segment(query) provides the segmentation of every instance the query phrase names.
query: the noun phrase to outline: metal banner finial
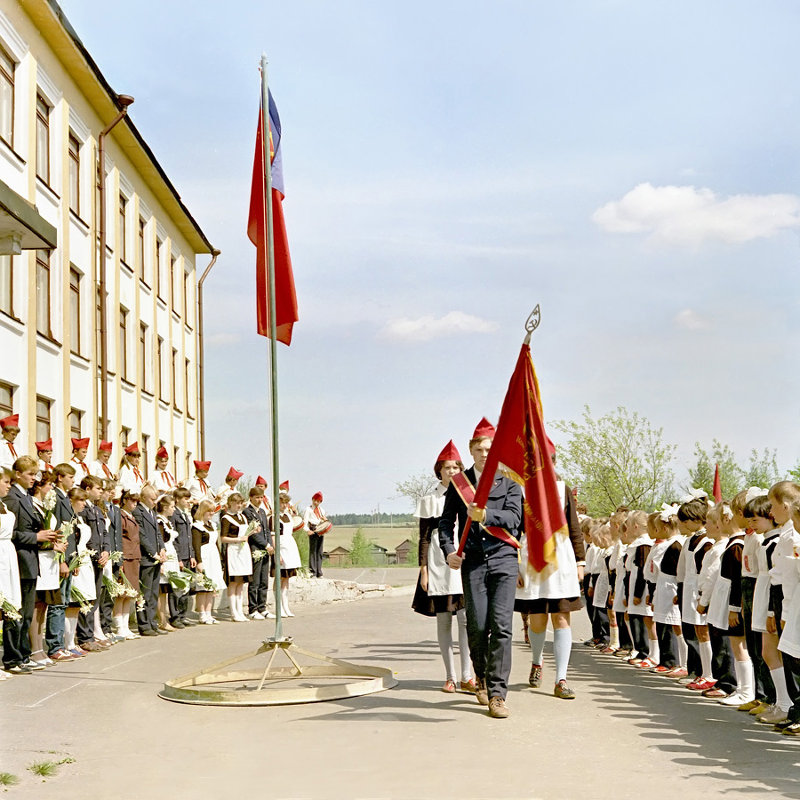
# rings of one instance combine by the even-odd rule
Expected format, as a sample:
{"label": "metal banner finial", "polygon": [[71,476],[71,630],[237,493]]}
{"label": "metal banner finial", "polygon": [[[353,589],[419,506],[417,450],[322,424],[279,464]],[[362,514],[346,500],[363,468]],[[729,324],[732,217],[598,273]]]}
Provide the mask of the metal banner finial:
{"label": "metal banner finial", "polygon": [[525,329],[527,333],[525,339],[525,344],[529,344],[531,335],[539,326],[541,319],[541,314],[540,305],[537,304],[525,322]]}

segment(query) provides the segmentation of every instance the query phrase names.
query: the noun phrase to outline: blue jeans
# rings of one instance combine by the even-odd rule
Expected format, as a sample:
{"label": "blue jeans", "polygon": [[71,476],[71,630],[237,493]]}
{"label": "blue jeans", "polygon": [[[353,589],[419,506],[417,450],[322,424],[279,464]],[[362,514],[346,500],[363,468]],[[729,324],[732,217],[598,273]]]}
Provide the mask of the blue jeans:
{"label": "blue jeans", "polygon": [[471,659],[476,677],[485,680],[489,697],[506,697],[512,657],[512,627],[518,568],[517,552],[510,548],[492,553],[481,560],[465,560],[462,565],[462,578],[466,604],[468,639]]}
{"label": "blue jeans", "polygon": [[[51,656],[64,647],[65,619],[66,602],[65,604],[51,605],[47,607],[45,635],[45,647],[47,654]],[[69,601],[72,584],[72,576],[71,574],[61,580],[60,587],[62,599]]]}

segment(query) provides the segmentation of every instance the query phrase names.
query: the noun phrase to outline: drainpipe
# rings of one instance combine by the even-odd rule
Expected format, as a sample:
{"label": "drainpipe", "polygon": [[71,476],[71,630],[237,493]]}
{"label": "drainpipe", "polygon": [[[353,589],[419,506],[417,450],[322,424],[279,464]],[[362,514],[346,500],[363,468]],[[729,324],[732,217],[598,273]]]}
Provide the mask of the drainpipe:
{"label": "drainpipe", "polygon": [[108,439],[108,424],[107,347],[106,294],[106,201],[104,140],[111,130],[126,116],[128,107],[134,102],[134,98],[127,95],[117,95],[117,105],[121,108],[113,120],[98,136],[99,206],[99,238],[100,258],[99,262],[100,322],[100,360],[101,427],[100,439]]}
{"label": "drainpipe", "polygon": [[205,403],[204,380],[204,331],[203,308],[203,283],[214,265],[221,251],[213,247],[211,251],[212,258],[198,282],[198,357],[200,412],[199,414],[200,430],[200,460],[205,460]]}

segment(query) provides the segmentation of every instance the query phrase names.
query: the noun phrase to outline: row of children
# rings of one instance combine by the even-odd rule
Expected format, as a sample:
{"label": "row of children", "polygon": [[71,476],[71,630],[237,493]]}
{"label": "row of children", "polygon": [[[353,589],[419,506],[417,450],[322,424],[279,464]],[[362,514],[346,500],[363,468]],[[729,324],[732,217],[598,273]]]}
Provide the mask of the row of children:
{"label": "row of children", "polygon": [[[3,617],[3,679],[12,674],[29,674],[62,661],[70,661],[130,639],[163,634],[197,623],[214,624],[213,601],[226,587],[233,621],[267,618],[268,578],[275,573],[272,513],[262,485],[250,488],[248,501],[232,488],[221,511],[217,503],[205,498],[195,505],[190,490],[182,486],[165,493],[146,483],[139,492],[124,490],[116,504],[117,484],[89,474],[81,478],[72,462],[41,472],[35,459],[24,455],[15,461],[12,469],[0,468],[0,600]],[[283,616],[293,616],[288,605],[288,580],[302,564],[293,535],[296,517],[288,493],[280,492],[280,568]],[[193,595],[197,618],[188,616]],[[130,630],[131,619],[135,619],[138,633]]]}
{"label": "row of children", "polygon": [[608,518],[584,518],[581,523],[588,547],[584,588],[593,636],[584,644],[625,660],[630,666],[678,681],[692,691],[749,714],[783,734],[800,736],[800,543],[800,485],[783,480],[767,490],[753,487],[739,493],[729,502],[712,503],[702,490],[694,490],[678,504],[665,504],[655,514],[621,507]]}

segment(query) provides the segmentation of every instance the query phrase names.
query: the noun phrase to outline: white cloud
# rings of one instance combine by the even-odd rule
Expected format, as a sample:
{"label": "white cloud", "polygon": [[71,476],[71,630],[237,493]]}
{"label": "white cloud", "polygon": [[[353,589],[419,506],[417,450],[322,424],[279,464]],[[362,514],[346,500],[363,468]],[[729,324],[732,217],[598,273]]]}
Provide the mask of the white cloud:
{"label": "white cloud", "polygon": [[381,337],[397,341],[420,342],[465,333],[477,333],[484,334],[494,332],[499,326],[495,323],[458,311],[452,311],[442,317],[437,318],[429,315],[413,319],[406,317],[389,320],[380,333]]}
{"label": "white cloud", "polygon": [[711,324],[709,320],[691,309],[684,309],[674,316],[673,321],[677,327],[688,330],[701,330],[710,328]]}
{"label": "white cloud", "polygon": [[614,233],[647,233],[651,239],[667,243],[696,245],[706,240],[717,240],[729,243],[740,243],[759,238],[768,238],[783,230],[800,228],[800,196],[787,194],[759,195],[735,195],[724,199],[719,197],[710,189],[691,186],[669,186],[655,187],[647,182],[635,187],[620,200],[609,202],[595,211],[591,218],[603,230]]}

